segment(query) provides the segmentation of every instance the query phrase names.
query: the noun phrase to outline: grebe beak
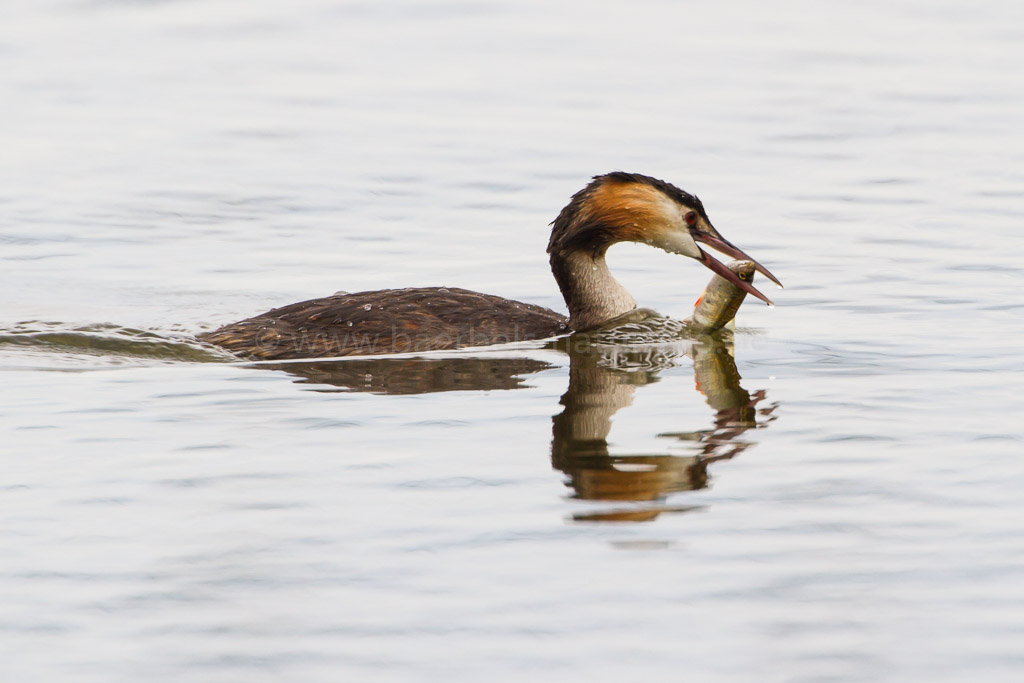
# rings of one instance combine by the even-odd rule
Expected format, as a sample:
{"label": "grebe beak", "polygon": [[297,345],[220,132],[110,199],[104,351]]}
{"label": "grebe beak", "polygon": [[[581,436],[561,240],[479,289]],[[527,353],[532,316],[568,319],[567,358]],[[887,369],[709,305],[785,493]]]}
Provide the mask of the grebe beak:
{"label": "grebe beak", "polygon": [[[703,230],[693,229],[690,233],[695,242],[701,242],[722,253],[731,257],[752,262],[756,270],[764,275],[781,288],[782,284],[771,272],[757,261],[720,235],[707,232]],[[698,247],[701,252],[700,261],[709,268],[745,291],[759,298],[767,303],[772,304],[769,299],[750,284],[741,280],[729,269]]]}
{"label": "grebe beak", "polygon": [[[700,250],[701,255],[698,259],[699,261],[718,275],[729,281],[742,290],[760,299],[770,305],[774,305],[772,301],[747,281],[740,279],[739,276],[719,261],[703,250]],[[746,259],[754,263],[756,269],[756,262],[746,256]]]}
{"label": "grebe beak", "polygon": [[720,235],[706,232],[702,230],[691,230],[691,235],[695,241],[704,243],[716,250],[735,259],[751,261],[757,271],[761,273],[781,288],[783,287],[782,283],[766,268],[757,261]]}

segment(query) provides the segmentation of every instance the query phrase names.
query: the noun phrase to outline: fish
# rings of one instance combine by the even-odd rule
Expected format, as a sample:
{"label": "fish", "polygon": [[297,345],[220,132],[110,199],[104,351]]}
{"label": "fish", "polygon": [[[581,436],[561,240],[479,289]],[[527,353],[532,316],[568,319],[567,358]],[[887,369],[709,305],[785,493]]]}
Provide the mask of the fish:
{"label": "fish", "polygon": [[[702,334],[709,334],[725,327],[734,320],[735,316],[747,293],[734,283],[716,274],[709,282],[703,293],[696,302],[692,316],[686,320],[691,332]],[[725,266],[741,280],[749,284],[753,281],[756,268],[755,263],[749,260],[735,260]]]}

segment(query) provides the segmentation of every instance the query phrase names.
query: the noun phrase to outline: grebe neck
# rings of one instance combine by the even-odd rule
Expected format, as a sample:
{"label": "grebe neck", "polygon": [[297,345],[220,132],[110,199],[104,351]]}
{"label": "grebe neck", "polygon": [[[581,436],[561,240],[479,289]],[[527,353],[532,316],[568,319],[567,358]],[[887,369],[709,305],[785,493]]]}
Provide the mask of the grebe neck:
{"label": "grebe neck", "polygon": [[606,263],[605,254],[578,250],[572,250],[567,252],[553,251],[550,256],[551,267],[570,314],[570,327],[575,330],[584,330],[596,327],[606,321],[624,314],[636,308],[637,302],[630,294],[612,275]]}

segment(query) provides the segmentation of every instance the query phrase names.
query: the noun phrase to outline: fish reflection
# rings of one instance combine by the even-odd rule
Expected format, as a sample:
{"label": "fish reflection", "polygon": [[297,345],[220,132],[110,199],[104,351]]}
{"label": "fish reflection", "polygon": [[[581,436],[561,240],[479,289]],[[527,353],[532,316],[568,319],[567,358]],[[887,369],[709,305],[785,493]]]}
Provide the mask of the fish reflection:
{"label": "fish reflection", "polygon": [[747,430],[765,426],[775,419],[774,413],[778,405],[773,404],[759,410],[757,406],[766,398],[766,391],[760,390],[750,393],[740,385],[740,378],[732,352],[731,344],[710,339],[709,343],[695,344],[691,349],[696,387],[705,397],[708,404],[715,412],[713,429],[692,432],[662,433],[657,436],[696,442],[702,444],[700,456],[704,462],[731,458],[750,447],[753,443],[739,438]]}
{"label": "fish reflection", "polygon": [[[718,337],[704,337],[692,344],[641,351],[624,347],[578,344],[572,346],[569,388],[560,400],[565,411],[553,417],[552,465],[568,475],[568,483],[577,499],[643,503],[639,505],[577,514],[572,518],[581,521],[648,521],[667,511],[688,511],[694,507],[650,504],[674,493],[708,487],[708,464],[717,460],[733,457],[752,445],[739,437],[749,429],[766,426],[774,417],[775,405],[757,410],[766,393],[762,390],[750,393],[741,386],[730,342]],[[657,435],[662,438],[693,442],[697,452],[683,456],[665,453],[610,454],[608,440],[615,412],[631,404],[636,389],[657,380],[657,374],[685,353],[692,358],[697,391],[701,392],[715,413],[712,428],[688,432],[666,432]]]}

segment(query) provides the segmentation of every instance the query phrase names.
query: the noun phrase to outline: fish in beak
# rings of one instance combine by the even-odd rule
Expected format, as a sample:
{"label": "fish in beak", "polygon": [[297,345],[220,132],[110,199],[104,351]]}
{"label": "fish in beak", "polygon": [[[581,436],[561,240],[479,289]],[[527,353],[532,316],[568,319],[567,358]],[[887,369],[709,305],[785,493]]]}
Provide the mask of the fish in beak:
{"label": "fish in beak", "polygon": [[[691,236],[695,242],[703,243],[721,253],[736,259],[750,261],[754,266],[755,270],[761,273],[781,288],[782,284],[769,270],[723,237],[712,228],[710,232],[695,227],[690,230]],[[699,261],[718,275],[731,282],[744,291],[760,299],[768,304],[773,305],[772,301],[748,282],[740,279],[737,274],[698,246],[700,253]]]}

